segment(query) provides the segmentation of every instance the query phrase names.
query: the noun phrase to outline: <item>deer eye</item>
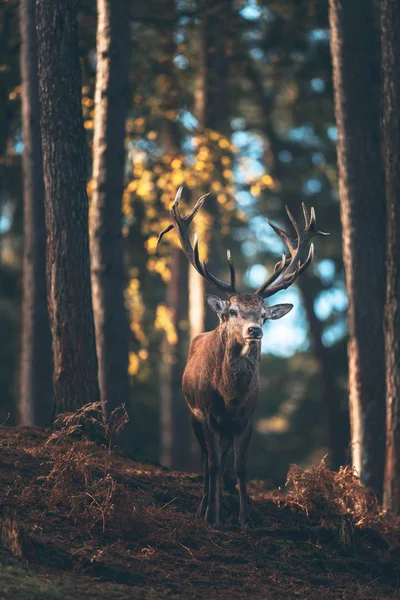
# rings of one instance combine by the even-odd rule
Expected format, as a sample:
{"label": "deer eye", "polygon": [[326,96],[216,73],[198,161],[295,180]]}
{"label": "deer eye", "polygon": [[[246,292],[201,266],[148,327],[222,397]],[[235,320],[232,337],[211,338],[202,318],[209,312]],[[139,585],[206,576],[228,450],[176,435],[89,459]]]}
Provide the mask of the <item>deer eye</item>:
{"label": "deer eye", "polygon": [[230,315],[233,316],[237,316],[237,313],[234,309],[230,309],[229,312]]}
{"label": "deer eye", "polygon": [[266,313],[262,313],[261,316],[261,317],[264,321],[266,318]]}

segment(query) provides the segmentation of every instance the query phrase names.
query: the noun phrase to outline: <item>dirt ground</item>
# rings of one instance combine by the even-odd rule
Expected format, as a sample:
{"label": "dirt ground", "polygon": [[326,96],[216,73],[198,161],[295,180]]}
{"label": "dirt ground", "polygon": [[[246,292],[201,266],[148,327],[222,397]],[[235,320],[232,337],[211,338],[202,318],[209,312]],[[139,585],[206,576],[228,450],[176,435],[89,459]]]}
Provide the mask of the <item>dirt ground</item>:
{"label": "dirt ground", "polygon": [[318,492],[310,488],[303,498],[263,490],[262,481],[250,485],[253,528],[243,532],[236,524],[238,509],[236,494],[224,493],[225,526],[218,531],[194,517],[201,495],[201,479],[199,475],[174,472],[155,465],[136,462],[87,441],[73,441],[62,437],[46,444],[49,431],[0,427],[1,460],[0,475],[0,598],[17,600],[90,599],[174,599],[253,598],[277,600],[285,598],[318,599],[381,599],[400,598],[400,529],[394,520],[363,520],[358,507],[344,515],[325,505],[323,498],[313,502]]}

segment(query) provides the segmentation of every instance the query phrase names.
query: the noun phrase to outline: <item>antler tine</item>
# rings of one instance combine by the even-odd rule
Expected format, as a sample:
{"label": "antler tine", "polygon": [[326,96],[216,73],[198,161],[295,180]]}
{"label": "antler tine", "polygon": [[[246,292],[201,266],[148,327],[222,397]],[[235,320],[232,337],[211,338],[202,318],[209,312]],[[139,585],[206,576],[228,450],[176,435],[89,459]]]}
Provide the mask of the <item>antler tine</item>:
{"label": "antler tine", "polygon": [[282,240],[288,248],[290,252],[294,251],[294,248],[291,240],[284,231],[274,224],[266,217],[266,219],[268,223],[275,232]]}
{"label": "antler tine", "polygon": [[297,235],[298,239],[300,239],[301,235],[299,227],[291,212],[288,207],[289,206],[285,206],[286,211],[289,218],[294,228]]}
{"label": "antler tine", "polygon": [[287,261],[289,260],[285,253],[282,253],[282,257],[280,261],[275,265],[274,270],[271,276],[256,290],[255,294],[261,295],[263,291],[277,279],[282,272],[285,266]]}
{"label": "antler tine", "polygon": [[[269,297],[281,290],[286,289],[293,283],[300,274],[306,270],[311,263],[314,255],[314,245],[311,243],[308,250],[308,245],[312,237],[319,235],[327,235],[316,230],[316,217],[314,208],[312,208],[310,216],[303,202],[302,205],[303,213],[305,221],[305,227],[302,231],[287,206],[286,211],[291,222],[297,234],[297,239],[294,241],[290,240],[290,244],[286,244],[290,251],[290,262],[286,269],[286,262],[281,261],[276,265],[277,276],[275,272],[262,286],[261,285],[255,293],[265,298]],[[280,237],[286,241],[284,237],[279,232],[277,232]],[[303,263],[303,258],[307,251],[307,256]],[[273,226],[275,232],[277,228]]]}
{"label": "antler tine", "polygon": [[[302,204],[302,208],[305,221],[306,228],[308,228],[310,224],[310,217],[309,217],[307,209],[303,201]],[[315,212],[314,210],[314,214],[315,216]]]}
{"label": "antler tine", "polygon": [[308,267],[311,263],[314,255],[314,245],[315,244],[311,243],[309,252],[306,260],[301,266],[299,272],[300,273],[304,272]]}
{"label": "antler tine", "polygon": [[172,223],[159,234],[157,247],[161,241],[163,236],[172,229],[175,229],[178,235],[182,249],[191,264],[203,278],[213,284],[221,290],[229,294],[236,293],[235,284],[235,271],[233,263],[229,252],[228,259],[232,283],[228,284],[220,280],[210,273],[205,263],[200,260],[198,244],[198,237],[197,232],[194,237],[193,247],[188,234],[188,227],[204,203],[209,194],[205,194],[198,199],[190,213],[185,216],[181,216],[179,210],[179,205],[183,189],[181,185],[178,189],[173,203],[170,212]]}
{"label": "antler tine", "polygon": [[234,291],[235,290],[236,284],[236,274],[234,265],[231,254],[231,252],[228,248],[227,253],[227,258],[230,270],[231,282],[231,287]]}

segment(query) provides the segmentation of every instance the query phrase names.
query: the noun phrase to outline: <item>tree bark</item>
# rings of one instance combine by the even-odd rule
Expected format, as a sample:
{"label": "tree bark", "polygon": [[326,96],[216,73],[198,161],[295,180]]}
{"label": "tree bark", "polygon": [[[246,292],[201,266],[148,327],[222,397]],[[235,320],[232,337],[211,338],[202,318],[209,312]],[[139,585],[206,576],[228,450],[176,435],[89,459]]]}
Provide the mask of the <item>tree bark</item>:
{"label": "tree bark", "polygon": [[187,272],[187,260],[180,248],[174,247],[171,249],[172,259],[171,267],[172,271],[171,279],[168,284],[166,300],[168,307],[172,308],[173,312],[172,322],[178,337],[177,344],[170,344],[166,338],[163,343],[163,353],[161,387],[162,402],[161,413],[162,430],[161,443],[162,451],[161,462],[168,467],[185,471],[191,465],[190,432],[190,427],[188,411],[182,392],[182,377],[186,356],[185,334],[181,326],[183,320],[187,319],[187,293],[188,285]]}
{"label": "tree bark", "polygon": [[51,338],[47,306],[46,285],[46,239],[44,205],[44,191],[40,121],[39,92],[37,70],[35,0],[21,0],[20,7],[21,59],[23,151],[24,245],[23,268],[22,334],[20,376],[20,423],[25,426],[38,425],[47,425],[51,423],[53,395],[52,386],[52,369]]}
{"label": "tree bark", "polygon": [[395,0],[383,0],[381,6],[382,56],[384,83],[384,110],[383,127],[386,182],[387,222],[387,274],[385,316],[386,389],[386,458],[384,488],[384,507],[400,515],[400,183],[399,179],[400,165],[400,126],[399,122],[400,106],[400,4]]}
{"label": "tree bark", "polygon": [[[128,374],[129,328],[124,299],[124,271],[122,247],[122,197],[124,177],[125,149],[125,121],[128,107],[130,42],[129,11],[125,0],[98,0],[97,57],[97,69],[95,99],[95,116],[93,150],[93,190],[91,210],[91,266],[94,316],[96,332],[96,343],[99,366],[99,384],[104,417],[109,417],[112,410],[125,402],[129,415],[130,411],[129,405],[131,393]],[[116,442],[129,452],[132,448],[133,436],[131,432],[132,421],[130,420]]]}
{"label": "tree bark", "polygon": [[[190,425],[188,411],[183,397],[181,384],[186,352],[186,334],[181,324],[188,319],[188,274],[187,259],[179,248],[171,245],[171,278],[167,285],[166,302],[173,312],[173,324],[178,338],[176,344],[169,343],[167,338],[164,339],[162,350],[161,381],[161,463],[171,468],[185,470],[190,466]],[[179,107],[177,102],[178,90],[173,59],[176,50],[173,38],[173,31],[175,11],[175,0],[163,0],[160,7],[164,16],[171,19],[161,27],[162,72],[164,76],[161,94],[161,107],[164,115],[161,130],[161,136],[164,152],[172,158],[180,154],[181,136],[177,120],[169,118],[169,112],[176,113]]]}
{"label": "tree bark", "polygon": [[309,277],[307,273],[300,277],[297,281],[303,300],[309,328],[309,332],[311,340],[311,347],[315,358],[318,364],[321,377],[322,389],[322,396],[324,401],[326,420],[327,444],[329,450],[328,459],[331,468],[335,470],[339,469],[339,467],[348,463],[348,459],[346,455],[346,450],[348,447],[348,430],[344,421],[342,411],[340,405],[340,397],[335,378],[335,374],[329,349],[323,344],[322,337],[323,330],[321,322],[315,313],[314,304],[314,295]]}
{"label": "tree bark", "polygon": [[345,270],[348,299],[348,349],[352,460],[364,484],[372,488],[380,495],[382,491],[385,448],[385,380],[383,322],[385,279],[385,216],[384,177],[380,149],[380,101],[379,40],[374,28],[372,4],[370,0],[358,0],[351,2],[344,0],[330,0],[331,45],[338,140],[339,185]]}
{"label": "tree bark", "polygon": [[54,366],[53,377],[55,404],[54,416],[62,412],[74,410],[87,403],[98,401],[97,363],[91,293],[88,222],[88,199],[86,189],[85,145],[81,101],[81,79],[78,42],[77,0],[37,0],[37,25],[39,84],[45,191],[45,207],[47,238],[47,289],[50,323],[53,339],[53,354]]}
{"label": "tree bark", "polygon": [[[201,4],[201,14],[198,75],[196,85],[194,103],[194,114],[198,122],[200,132],[209,129],[223,133],[227,135],[229,131],[229,97],[228,90],[229,64],[228,47],[230,36],[232,0],[225,0],[217,5],[211,0],[204,0]],[[190,340],[205,331],[206,325],[205,296],[205,281],[189,264],[189,322]],[[211,242],[209,248],[209,262],[213,263],[213,250]],[[195,195],[195,200],[208,189],[197,189]],[[219,164],[220,170],[224,168]],[[213,206],[209,202],[208,207]]]}

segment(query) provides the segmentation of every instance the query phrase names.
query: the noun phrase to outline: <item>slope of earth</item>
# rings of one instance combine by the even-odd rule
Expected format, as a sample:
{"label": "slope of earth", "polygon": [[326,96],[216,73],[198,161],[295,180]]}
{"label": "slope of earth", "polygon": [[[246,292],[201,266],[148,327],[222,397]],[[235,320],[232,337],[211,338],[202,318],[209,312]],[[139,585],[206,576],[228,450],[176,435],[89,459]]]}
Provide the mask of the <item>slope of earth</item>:
{"label": "slope of earth", "polygon": [[[201,494],[201,479],[198,475],[173,472],[154,465],[138,463],[85,440],[74,441],[62,436],[48,443],[49,431],[0,427],[1,460],[0,476],[0,598],[17,600],[96,599],[128,599],[255,598],[276,600],[284,598],[319,599],[384,599],[400,597],[400,544],[398,523],[378,520],[376,529],[365,520],[341,514],[333,515],[322,506],[309,510],[307,490],[303,505],[302,498],[264,491],[260,483],[250,488],[253,528],[242,532],[236,524],[238,509],[236,494],[224,493],[225,526],[218,531],[194,517]],[[314,471],[315,478],[326,471]]]}

